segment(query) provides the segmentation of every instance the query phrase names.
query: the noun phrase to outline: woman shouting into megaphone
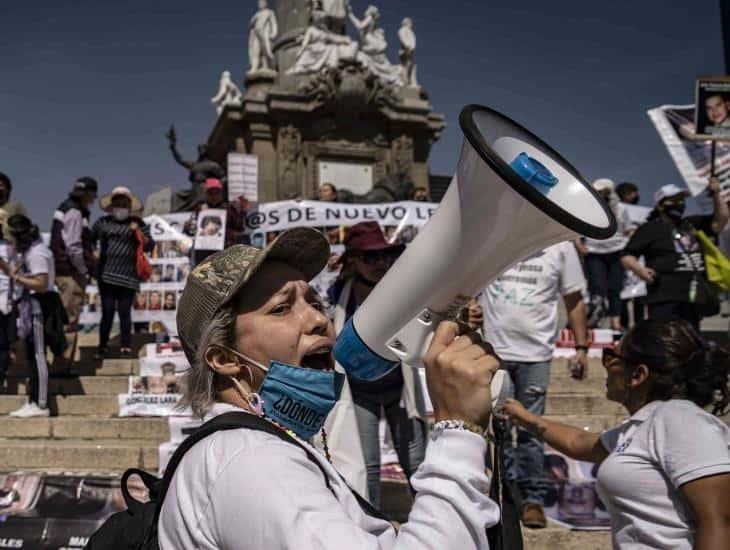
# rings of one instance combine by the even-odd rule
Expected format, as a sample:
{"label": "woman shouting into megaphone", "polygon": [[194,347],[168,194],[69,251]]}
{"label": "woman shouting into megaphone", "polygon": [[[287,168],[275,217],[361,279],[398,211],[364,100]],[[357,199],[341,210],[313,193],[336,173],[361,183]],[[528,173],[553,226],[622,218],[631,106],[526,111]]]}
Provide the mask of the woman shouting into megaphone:
{"label": "woman shouting into megaphone", "polygon": [[334,329],[309,281],[325,267],[329,257],[329,244],[316,230],[301,228],[284,232],[265,250],[237,244],[206,259],[191,272],[179,302],[177,319],[180,338],[191,365],[185,385],[185,402],[199,416],[209,418],[237,411],[260,419],[261,428],[220,430],[200,440],[184,455],[172,477],[158,523],[161,550],[186,548],[349,549],[487,549],[486,528],[499,521],[498,505],[487,497],[490,481],[485,472],[486,441],[482,435],[491,415],[490,381],[499,364],[490,347],[473,334],[460,338],[458,324],[441,323],[425,358],[429,388],[437,423],[422,464],[411,480],[417,494],[407,523],[399,531],[348,487],[324,455],[309,444],[337,400],[344,375],[333,370]]}

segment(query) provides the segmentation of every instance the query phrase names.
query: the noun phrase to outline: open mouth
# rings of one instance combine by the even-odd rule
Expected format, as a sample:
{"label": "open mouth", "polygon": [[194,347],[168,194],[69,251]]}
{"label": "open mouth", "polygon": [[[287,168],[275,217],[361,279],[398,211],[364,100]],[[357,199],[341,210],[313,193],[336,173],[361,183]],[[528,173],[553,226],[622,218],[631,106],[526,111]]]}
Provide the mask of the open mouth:
{"label": "open mouth", "polygon": [[318,370],[334,370],[334,362],[332,356],[332,348],[328,346],[323,346],[325,347],[318,348],[309,352],[302,358],[301,363],[302,367]]}

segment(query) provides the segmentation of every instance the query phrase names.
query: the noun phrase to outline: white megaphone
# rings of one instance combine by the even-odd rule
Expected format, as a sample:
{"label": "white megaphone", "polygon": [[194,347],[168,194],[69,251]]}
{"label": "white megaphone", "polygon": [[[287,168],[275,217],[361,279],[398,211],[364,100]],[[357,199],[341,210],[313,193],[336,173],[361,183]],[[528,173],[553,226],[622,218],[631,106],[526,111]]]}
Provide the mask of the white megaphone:
{"label": "white megaphone", "polygon": [[[439,321],[455,317],[468,300],[513,264],[551,245],[583,235],[595,239],[607,239],[616,232],[616,220],[607,205],[571,165],[541,139],[502,114],[483,106],[469,105],[460,112],[459,122],[465,136],[456,173],[437,211],[346,324],[336,342],[334,354],[349,376],[361,380],[377,379],[401,362],[411,366],[422,366],[422,358]],[[492,382],[493,410],[500,410],[509,390],[509,376],[498,370]]]}

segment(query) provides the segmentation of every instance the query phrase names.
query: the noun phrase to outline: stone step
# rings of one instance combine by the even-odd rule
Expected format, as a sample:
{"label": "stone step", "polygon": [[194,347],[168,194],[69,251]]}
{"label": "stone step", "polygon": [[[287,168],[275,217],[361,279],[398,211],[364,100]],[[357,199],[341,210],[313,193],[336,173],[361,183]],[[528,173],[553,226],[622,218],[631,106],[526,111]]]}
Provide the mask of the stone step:
{"label": "stone step", "polygon": [[605,396],[582,394],[559,393],[558,392],[548,393],[546,407],[546,414],[551,415],[579,415],[583,416],[598,415],[620,415],[625,413],[625,409],[617,403],[607,400]]}
{"label": "stone step", "polygon": [[[83,395],[105,394],[109,395],[123,393],[127,393],[128,389],[128,375],[114,376],[91,376],[69,377],[54,377],[52,374],[49,378],[49,394],[74,395],[85,394]],[[7,379],[7,394],[19,394],[26,395],[27,386],[25,379],[13,378]]]}
{"label": "stone step", "polygon": [[0,463],[5,471],[24,469],[56,469],[106,471],[121,471],[131,467],[139,467],[152,472],[156,471],[159,461],[158,444],[147,440],[122,440],[114,439],[80,440],[76,439],[58,440],[38,440],[0,439]]}
{"label": "stone step", "polygon": [[[60,375],[91,376],[115,376],[135,374],[139,373],[139,360],[135,358],[117,358],[119,359],[91,360],[85,360],[74,362],[69,370],[57,367],[53,364],[49,364],[49,376]],[[27,377],[27,365],[20,360],[12,364],[8,371],[8,377],[23,378]]]}
{"label": "stone step", "polygon": [[604,550],[611,548],[611,537],[609,531],[572,531],[563,527],[548,523],[548,527],[544,529],[522,529],[525,550]]}
{"label": "stone step", "polygon": [[[71,395],[67,396],[51,395],[49,399],[49,407],[53,416],[65,415],[105,417],[115,416],[118,412],[118,403],[116,395]],[[28,399],[23,395],[0,395],[0,415],[6,414],[21,407]]]}
{"label": "stone step", "polygon": [[146,418],[137,417],[121,418],[98,418],[63,416],[64,417],[19,419],[13,418],[3,418],[0,424],[0,438],[31,439],[122,439],[151,440],[157,442],[167,441],[170,437],[167,418],[154,417]]}

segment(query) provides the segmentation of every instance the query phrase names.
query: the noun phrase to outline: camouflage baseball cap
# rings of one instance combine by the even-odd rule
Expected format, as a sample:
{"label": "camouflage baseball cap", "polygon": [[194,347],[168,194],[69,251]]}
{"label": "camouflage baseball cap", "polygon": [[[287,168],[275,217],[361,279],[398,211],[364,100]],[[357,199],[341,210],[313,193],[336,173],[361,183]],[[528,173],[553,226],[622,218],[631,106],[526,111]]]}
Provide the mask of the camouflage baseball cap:
{"label": "camouflage baseball cap", "polygon": [[302,271],[308,281],[324,269],[329,259],[329,243],[322,233],[312,228],[296,228],[282,232],[277,239],[264,249],[243,245],[234,245],[210,256],[194,268],[189,275],[178,304],[177,315],[178,334],[183,348],[189,361],[193,362],[204,328],[208,326],[216,313],[232,299],[253,275],[265,260],[274,260],[286,263]]}

